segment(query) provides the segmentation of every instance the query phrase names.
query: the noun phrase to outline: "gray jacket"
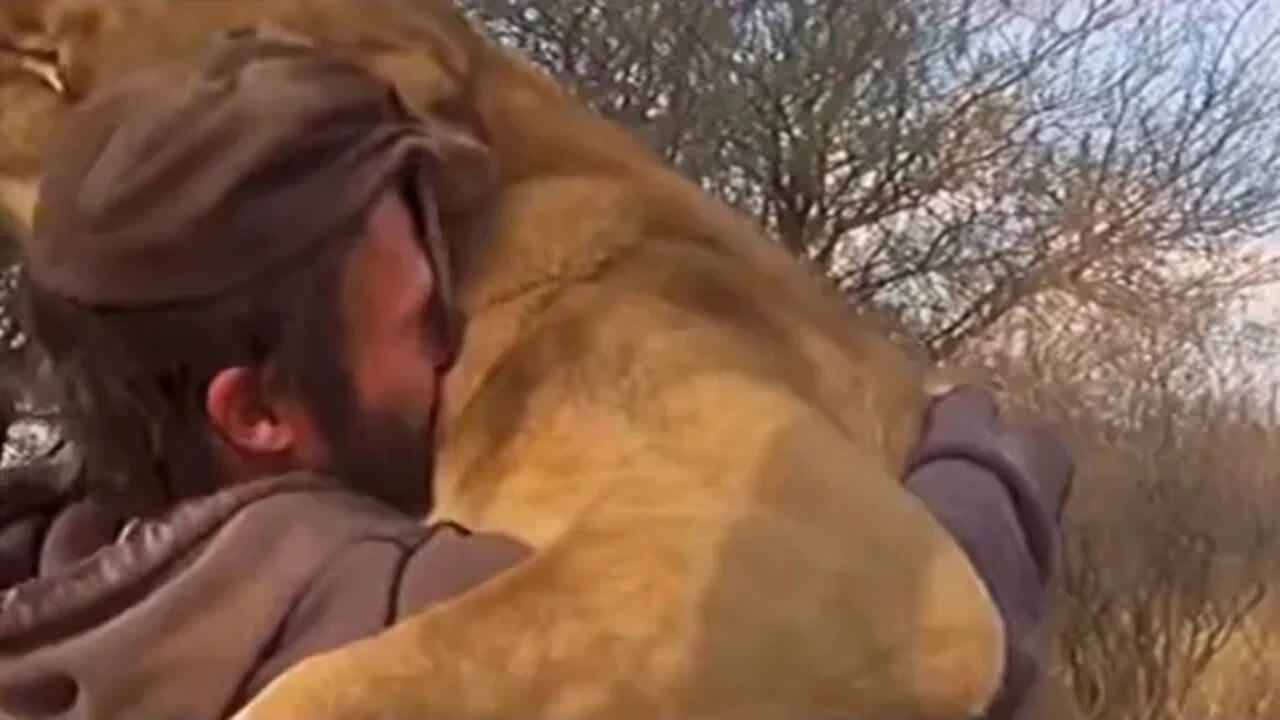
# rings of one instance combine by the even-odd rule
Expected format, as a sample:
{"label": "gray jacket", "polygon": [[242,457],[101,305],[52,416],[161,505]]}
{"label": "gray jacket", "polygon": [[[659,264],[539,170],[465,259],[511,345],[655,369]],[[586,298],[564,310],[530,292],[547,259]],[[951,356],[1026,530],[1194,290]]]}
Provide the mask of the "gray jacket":
{"label": "gray jacket", "polygon": [[[137,718],[193,720],[228,716],[285,669],[305,657],[374,634],[402,616],[467,589],[526,557],[528,550],[510,540],[451,527],[429,527],[323,478],[299,473],[237,487],[184,504],[163,520],[127,527],[85,502],[68,507],[33,504],[32,512],[0,514],[0,581],[14,585],[0,598],[0,718]],[[992,720],[1015,718],[1044,661],[1038,637],[1057,540],[1057,523],[1072,468],[1062,449],[1046,434],[1002,426],[989,395],[965,389],[940,401],[905,483],[956,537],[987,584],[1004,619],[1009,646],[1004,686],[987,716]]]}

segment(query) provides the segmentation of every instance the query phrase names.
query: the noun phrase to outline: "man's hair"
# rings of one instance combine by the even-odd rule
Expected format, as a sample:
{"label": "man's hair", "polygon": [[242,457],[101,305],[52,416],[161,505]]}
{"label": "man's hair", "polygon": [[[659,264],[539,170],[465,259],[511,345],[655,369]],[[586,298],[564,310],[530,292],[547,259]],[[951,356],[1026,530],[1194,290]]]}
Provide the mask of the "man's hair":
{"label": "man's hair", "polygon": [[161,512],[179,500],[215,491],[220,479],[212,442],[217,431],[208,423],[205,402],[209,383],[220,370],[240,366],[259,369],[262,381],[297,392],[324,428],[346,413],[354,401],[352,382],[343,362],[342,327],[338,311],[343,266],[363,228],[346,229],[287,264],[213,300],[141,309],[99,309],[47,292],[25,277],[19,285],[20,318],[37,354],[48,364],[65,436],[78,447],[85,467],[77,491],[97,496],[130,516]]}

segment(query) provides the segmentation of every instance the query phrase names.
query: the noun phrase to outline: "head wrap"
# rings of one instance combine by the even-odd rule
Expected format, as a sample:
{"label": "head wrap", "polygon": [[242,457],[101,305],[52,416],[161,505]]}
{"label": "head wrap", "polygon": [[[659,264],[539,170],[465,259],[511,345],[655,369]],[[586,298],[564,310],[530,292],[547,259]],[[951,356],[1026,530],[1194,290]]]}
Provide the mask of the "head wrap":
{"label": "head wrap", "polygon": [[[410,114],[392,87],[354,63],[326,53],[300,40],[243,30],[218,37],[200,60],[154,67],[125,77],[72,110],[46,156],[32,238],[27,250],[27,276],[38,287],[99,309],[140,309],[212,299],[287,262],[338,233],[355,231],[380,193],[410,173],[425,208],[473,191],[491,176],[484,148],[455,131]],[[440,291],[448,303],[453,291],[448,249],[436,232],[428,231],[425,239]]]}

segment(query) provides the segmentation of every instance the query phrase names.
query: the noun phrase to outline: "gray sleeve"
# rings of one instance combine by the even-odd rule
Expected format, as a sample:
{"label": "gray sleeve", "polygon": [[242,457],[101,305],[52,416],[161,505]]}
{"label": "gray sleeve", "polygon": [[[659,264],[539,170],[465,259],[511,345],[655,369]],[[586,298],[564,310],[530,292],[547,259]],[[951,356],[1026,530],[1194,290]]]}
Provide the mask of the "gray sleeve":
{"label": "gray sleeve", "polygon": [[471,533],[455,525],[445,524],[436,527],[430,539],[412,553],[405,565],[397,593],[397,616],[403,616],[463,592],[519,563],[531,555],[531,548],[505,536],[483,533]]}
{"label": "gray sleeve", "polygon": [[460,593],[522,560],[530,552],[525,546],[500,536],[470,533],[450,525],[440,525],[420,534],[419,540],[368,539],[344,549],[311,584],[285,620],[270,647],[264,649],[243,697],[252,697],[277,676],[305,658],[374,635],[406,615]]}
{"label": "gray sleeve", "polygon": [[1042,649],[1039,639],[1046,602],[1046,588],[1025,536],[1021,522],[1009,494],[993,473],[980,465],[962,460],[942,460],[921,466],[908,479],[907,485],[928,507],[966,553],[991,594],[1004,622],[1006,643],[1006,665],[1000,691],[985,716],[988,720],[1007,720],[1022,705],[1042,670]]}
{"label": "gray sleeve", "polygon": [[303,659],[373,635],[385,628],[393,617],[395,589],[398,575],[405,562],[408,552],[406,548],[391,540],[370,540],[347,547],[314,579],[285,619],[269,647],[263,648],[258,662],[240,696],[245,699],[252,698],[276,677]]}
{"label": "gray sleeve", "polygon": [[1074,465],[1066,449],[1048,431],[1027,427],[1004,425],[992,396],[977,388],[965,387],[938,400],[930,412],[930,422],[904,483],[919,497],[962,547],[990,592],[1005,624],[1007,660],[1002,688],[985,716],[986,720],[1006,720],[1015,717],[1044,668],[1046,647],[1043,638],[1049,581],[1056,568],[1062,510],[1070,491]]}

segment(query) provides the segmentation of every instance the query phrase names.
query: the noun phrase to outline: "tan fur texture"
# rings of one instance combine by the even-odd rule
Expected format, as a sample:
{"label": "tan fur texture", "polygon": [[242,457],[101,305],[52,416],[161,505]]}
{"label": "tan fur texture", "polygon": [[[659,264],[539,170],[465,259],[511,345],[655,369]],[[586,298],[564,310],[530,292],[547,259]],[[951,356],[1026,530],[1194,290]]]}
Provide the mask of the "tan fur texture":
{"label": "tan fur texture", "polygon": [[[192,50],[211,29],[264,20],[342,49],[398,83],[415,109],[464,125],[491,146],[497,163],[497,190],[478,205],[452,207],[444,226],[464,259],[459,292],[470,322],[464,353],[447,386],[438,516],[522,537],[540,549],[531,561],[379,635],[304,662],[278,680],[237,717],[245,719],[478,718],[966,718],[980,711],[993,695],[1002,665],[1002,630],[995,609],[961,550],[898,481],[922,416],[922,378],[903,353],[856,322],[842,304],[758,231],[674,173],[620,129],[590,113],[525,63],[485,42],[453,9],[429,0],[109,0],[87,21],[84,0],[42,3],[45,30],[77,50],[66,57],[71,100],[127,67]],[[0,148],[0,158],[30,158],[31,149]]]}

